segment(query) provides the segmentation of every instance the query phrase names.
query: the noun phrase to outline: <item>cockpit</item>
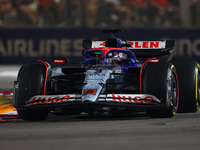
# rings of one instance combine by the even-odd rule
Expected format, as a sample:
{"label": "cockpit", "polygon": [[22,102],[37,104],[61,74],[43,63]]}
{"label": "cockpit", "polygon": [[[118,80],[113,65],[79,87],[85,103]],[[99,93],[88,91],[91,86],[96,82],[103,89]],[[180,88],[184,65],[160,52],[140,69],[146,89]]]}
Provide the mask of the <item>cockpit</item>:
{"label": "cockpit", "polygon": [[102,65],[109,64],[118,64],[135,63],[135,56],[132,52],[126,51],[119,49],[113,49],[103,53],[103,51],[99,50],[91,51],[87,51],[85,54],[85,59],[86,57],[85,63],[90,64],[104,64]]}

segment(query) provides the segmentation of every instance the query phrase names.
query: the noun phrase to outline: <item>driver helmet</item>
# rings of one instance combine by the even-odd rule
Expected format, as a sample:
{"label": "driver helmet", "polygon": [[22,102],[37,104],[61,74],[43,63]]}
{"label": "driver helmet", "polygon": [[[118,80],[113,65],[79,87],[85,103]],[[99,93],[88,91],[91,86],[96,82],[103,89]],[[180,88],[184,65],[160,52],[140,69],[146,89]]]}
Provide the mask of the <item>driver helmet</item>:
{"label": "driver helmet", "polygon": [[120,55],[117,53],[113,53],[113,60],[115,60],[119,61],[120,59]]}

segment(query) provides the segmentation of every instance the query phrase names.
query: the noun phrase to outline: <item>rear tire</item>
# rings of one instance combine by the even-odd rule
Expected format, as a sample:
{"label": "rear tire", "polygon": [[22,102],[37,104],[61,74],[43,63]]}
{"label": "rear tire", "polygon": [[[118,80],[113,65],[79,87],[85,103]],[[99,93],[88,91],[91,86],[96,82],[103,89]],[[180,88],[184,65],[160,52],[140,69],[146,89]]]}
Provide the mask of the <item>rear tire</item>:
{"label": "rear tire", "polygon": [[143,92],[146,94],[151,94],[155,96],[160,100],[161,100],[164,105],[166,105],[166,108],[162,109],[147,109],[146,112],[149,117],[154,118],[160,118],[173,117],[176,113],[178,109],[179,99],[178,79],[177,78],[176,70],[173,64],[168,62],[160,62],[156,63],[149,63],[145,69],[143,84]]}
{"label": "rear tire", "polygon": [[180,95],[180,99],[179,108],[178,112],[184,113],[197,112],[199,109],[199,69],[198,64],[196,61],[188,60],[179,60],[175,61],[172,61],[172,62],[175,66],[177,70],[177,72],[179,79]]}
{"label": "rear tire", "polygon": [[[16,94],[16,100],[15,100],[18,106],[26,106],[26,101],[30,99],[31,97],[36,95],[40,95],[44,94],[44,84],[46,69],[44,65],[34,64],[30,64],[32,65],[23,65],[20,70],[18,76],[17,80],[19,84],[18,85],[18,90]],[[49,110],[47,109],[23,109],[17,108],[17,110],[19,117],[25,120],[33,121],[41,121],[46,119],[49,113]]]}

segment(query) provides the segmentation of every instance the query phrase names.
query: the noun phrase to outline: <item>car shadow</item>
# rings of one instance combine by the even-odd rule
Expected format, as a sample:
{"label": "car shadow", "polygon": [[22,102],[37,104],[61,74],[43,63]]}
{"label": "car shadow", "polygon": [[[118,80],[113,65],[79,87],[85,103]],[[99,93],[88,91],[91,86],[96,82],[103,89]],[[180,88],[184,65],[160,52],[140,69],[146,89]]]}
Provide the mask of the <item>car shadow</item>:
{"label": "car shadow", "polygon": [[138,113],[124,114],[116,115],[112,115],[108,116],[104,115],[97,116],[91,115],[85,113],[80,115],[53,115],[48,117],[45,121],[50,122],[72,122],[89,121],[106,121],[110,120],[108,121],[125,120],[146,120],[150,118],[145,114],[147,113],[143,112],[140,112]]}

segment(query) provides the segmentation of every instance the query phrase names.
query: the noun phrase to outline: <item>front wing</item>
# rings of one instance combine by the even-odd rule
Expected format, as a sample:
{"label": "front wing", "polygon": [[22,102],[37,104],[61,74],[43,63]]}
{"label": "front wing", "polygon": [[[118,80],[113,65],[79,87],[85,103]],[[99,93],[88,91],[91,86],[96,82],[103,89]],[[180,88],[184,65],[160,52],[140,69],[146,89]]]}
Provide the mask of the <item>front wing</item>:
{"label": "front wing", "polygon": [[38,95],[33,97],[26,102],[26,108],[33,108],[40,107],[38,108],[45,107],[49,108],[62,107],[72,106],[74,107],[78,106],[79,107],[83,106],[90,107],[94,106],[95,107],[100,107],[98,106],[106,107],[104,106],[110,107],[114,106],[115,107],[125,107],[146,108],[165,108],[166,106],[167,105],[163,104],[161,100],[154,96],[149,94],[101,94],[95,102],[87,101],[82,102],[82,99],[88,97],[88,99],[90,95],[83,96],[78,94],[68,94],[66,95]]}

